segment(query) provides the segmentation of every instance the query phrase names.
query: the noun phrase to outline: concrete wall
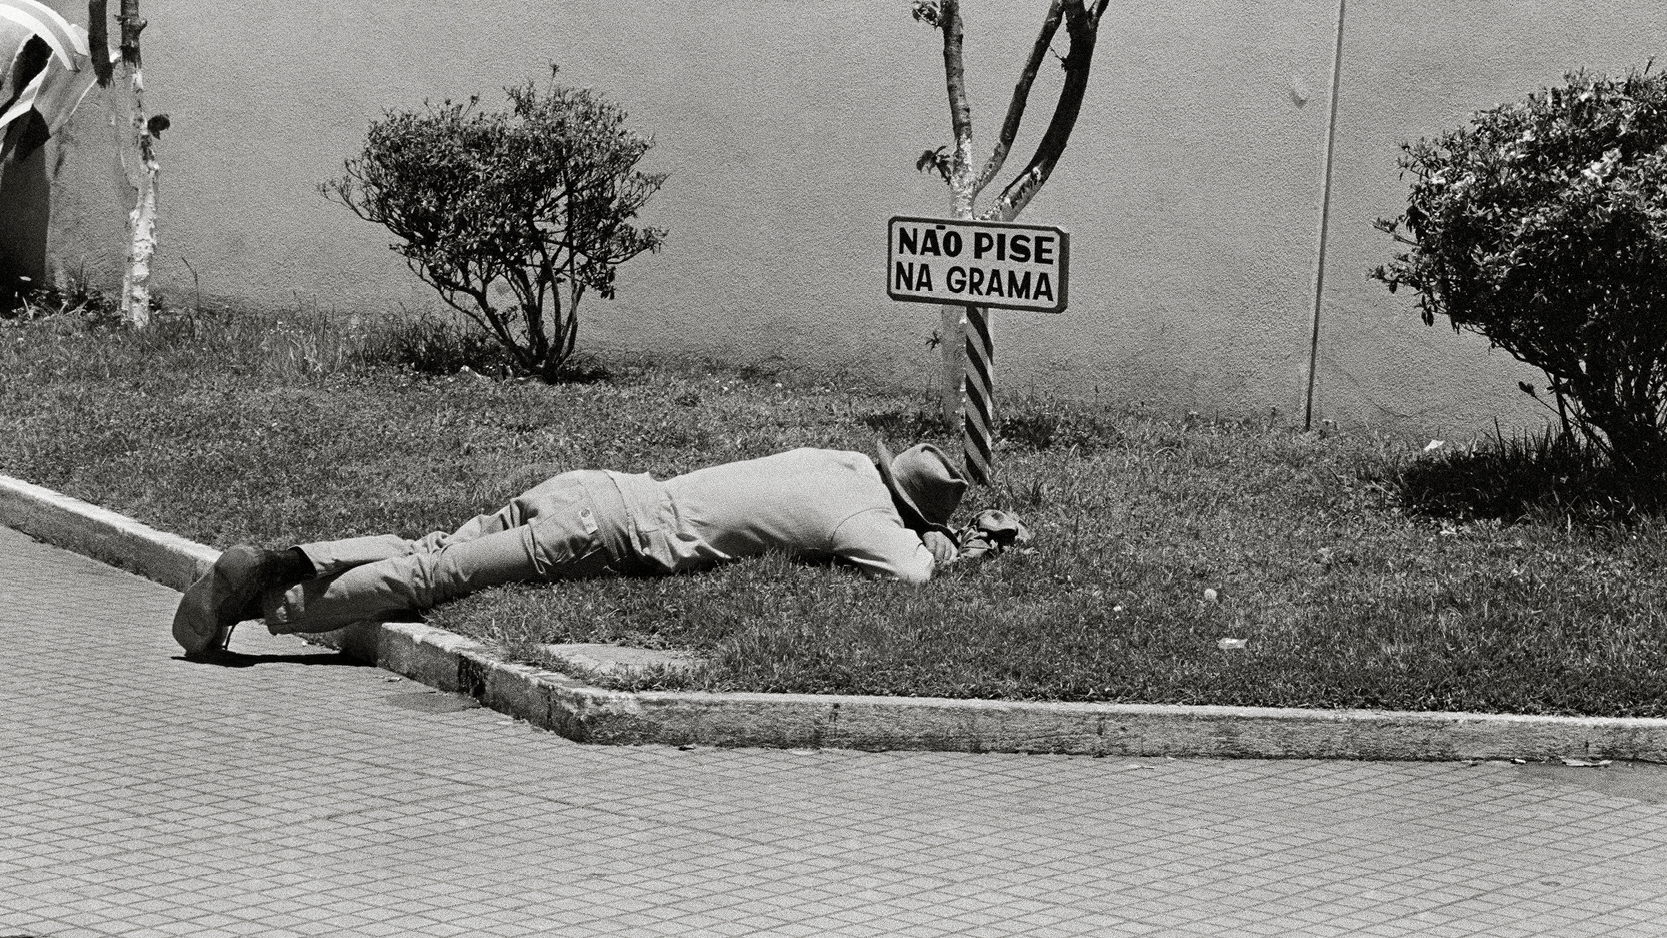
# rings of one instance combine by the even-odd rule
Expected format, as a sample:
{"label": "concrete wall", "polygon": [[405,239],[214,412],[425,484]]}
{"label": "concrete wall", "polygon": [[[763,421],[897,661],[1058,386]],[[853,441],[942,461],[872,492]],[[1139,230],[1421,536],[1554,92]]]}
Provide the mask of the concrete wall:
{"label": "concrete wall", "polygon": [[[623,269],[618,299],[585,307],[581,343],[593,348],[672,349],[822,369],[848,368],[888,384],[921,385],[935,378],[934,308],[888,301],[883,283],[885,219],[893,214],[943,214],[948,204],[942,182],[914,171],[916,155],[949,139],[936,33],[911,21],[903,0],[767,3],[756,0],[480,0],[437,11],[381,0],[245,5],[146,0],[145,58],[152,110],[167,111],[158,275],[163,291],[189,293],[195,268],[205,294],[350,311],[437,305],[387,246],[388,236],[313,191],[361,146],[366,125],[385,109],[484,92],[540,76],[547,61],[560,61],[565,81],[604,89],[658,142],[645,167],[672,173],[646,220],[672,229],[667,250]],[[1063,226],[1073,233],[1072,308],[1061,315],[997,312],[998,385],[1005,396],[1037,389],[1214,411],[1302,418],[1336,7],[1334,0],[1201,0],[1187,4],[1118,6],[1104,26],[1085,114],[1058,171],[1021,220]],[[1667,11],[1623,3],[1538,0],[1354,0],[1345,40],[1317,402],[1320,417],[1451,436],[1538,421],[1514,387],[1524,370],[1480,340],[1422,326],[1411,303],[1365,278],[1389,251],[1371,218],[1397,213],[1405,195],[1394,166],[1399,142],[1454,126],[1473,110],[1522,96],[1577,66],[1616,71],[1661,53]],[[92,98],[58,146],[52,253],[58,270],[117,278],[121,205],[102,102]],[[997,125],[1041,5],[968,1],[968,59],[980,147]],[[1020,166],[1045,120],[1059,72],[1047,67],[1034,95],[1030,132],[1013,151]]]}

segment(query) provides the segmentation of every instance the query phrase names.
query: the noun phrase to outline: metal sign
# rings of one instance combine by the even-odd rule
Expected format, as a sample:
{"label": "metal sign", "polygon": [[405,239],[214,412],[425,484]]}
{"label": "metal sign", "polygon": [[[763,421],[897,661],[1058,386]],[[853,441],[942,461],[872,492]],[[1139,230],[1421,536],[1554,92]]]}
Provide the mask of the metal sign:
{"label": "metal sign", "polygon": [[1057,313],[1067,306],[1069,234],[1059,227],[983,221],[897,216],[890,218],[887,263],[887,293],[893,300],[1017,309]]}

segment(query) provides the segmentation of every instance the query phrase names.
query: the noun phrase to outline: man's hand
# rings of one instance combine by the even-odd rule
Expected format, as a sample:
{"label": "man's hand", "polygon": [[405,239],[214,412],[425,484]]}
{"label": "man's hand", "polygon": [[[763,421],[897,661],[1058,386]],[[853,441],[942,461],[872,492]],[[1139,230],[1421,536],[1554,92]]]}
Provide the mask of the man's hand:
{"label": "man's hand", "polygon": [[959,549],[951,538],[937,531],[927,531],[922,536],[923,542],[934,558],[936,565],[941,568],[955,562],[959,555]]}
{"label": "man's hand", "polygon": [[965,526],[957,535],[957,540],[960,545],[960,558],[966,560],[981,560],[996,557],[1015,544],[1029,543],[1031,536],[1029,531],[1015,513],[994,509],[989,509],[979,513],[973,522]]}

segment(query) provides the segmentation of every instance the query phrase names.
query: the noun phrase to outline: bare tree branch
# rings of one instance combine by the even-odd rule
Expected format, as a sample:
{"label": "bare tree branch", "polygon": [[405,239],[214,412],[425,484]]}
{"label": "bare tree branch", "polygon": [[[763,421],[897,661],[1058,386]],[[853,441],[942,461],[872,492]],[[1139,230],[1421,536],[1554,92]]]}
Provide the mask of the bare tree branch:
{"label": "bare tree branch", "polygon": [[109,56],[108,39],[108,11],[107,0],[89,0],[88,46],[97,83],[101,88],[110,86],[113,79],[113,67]]}
{"label": "bare tree branch", "polygon": [[1021,125],[1032,84],[1050,48],[1061,21],[1066,0],[1053,0],[1047,12],[1029,57],[1016,84],[1000,134],[991,156],[972,184],[974,197],[1000,171]]}
{"label": "bare tree branch", "polygon": [[[1072,44],[1064,63],[1065,78],[1052,118],[1036,151],[1025,168],[1004,190],[994,206],[980,214],[981,218],[1010,221],[1018,216],[1051,174],[1065,148],[1078,117],[1085,94],[1097,38],[1098,18],[1086,9],[1082,0],[1065,0],[1063,9],[1066,28]],[[1096,13],[1104,9],[1103,1],[1096,7]]]}

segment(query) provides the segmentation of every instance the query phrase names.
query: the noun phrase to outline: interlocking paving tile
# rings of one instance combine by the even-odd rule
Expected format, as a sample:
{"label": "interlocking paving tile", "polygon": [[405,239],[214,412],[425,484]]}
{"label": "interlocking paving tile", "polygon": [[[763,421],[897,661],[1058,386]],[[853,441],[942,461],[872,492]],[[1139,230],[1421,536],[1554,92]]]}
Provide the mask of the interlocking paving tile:
{"label": "interlocking paving tile", "polygon": [[7,679],[0,682],[0,936],[627,936],[1028,936],[1655,936],[1667,932],[1667,768],[1618,765],[1603,769],[1499,765],[1078,758],[1044,756],[584,747],[315,647],[243,627],[226,666],[182,661],[167,630],[177,593],[0,528],[0,633],[7,642]]}

